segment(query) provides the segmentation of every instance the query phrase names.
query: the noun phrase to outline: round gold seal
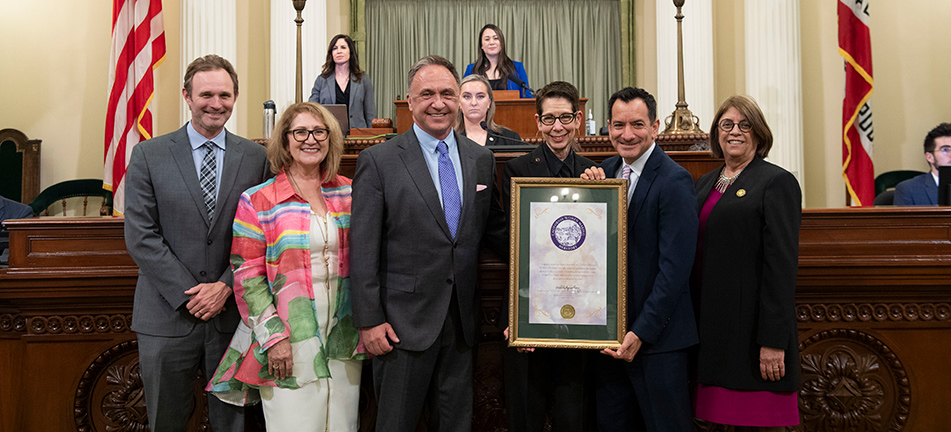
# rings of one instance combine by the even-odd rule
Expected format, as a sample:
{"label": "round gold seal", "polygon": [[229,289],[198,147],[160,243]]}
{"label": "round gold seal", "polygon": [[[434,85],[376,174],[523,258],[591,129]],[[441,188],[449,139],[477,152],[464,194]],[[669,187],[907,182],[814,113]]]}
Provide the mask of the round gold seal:
{"label": "round gold seal", "polygon": [[562,318],[567,319],[572,319],[575,315],[575,309],[570,305],[567,304],[562,307],[560,311]]}
{"label": "round gold seal", "polygon": [[736,192],[736,196],[739,197],[741,197],[745,196],[746,192],[745,189],[740,189]]}

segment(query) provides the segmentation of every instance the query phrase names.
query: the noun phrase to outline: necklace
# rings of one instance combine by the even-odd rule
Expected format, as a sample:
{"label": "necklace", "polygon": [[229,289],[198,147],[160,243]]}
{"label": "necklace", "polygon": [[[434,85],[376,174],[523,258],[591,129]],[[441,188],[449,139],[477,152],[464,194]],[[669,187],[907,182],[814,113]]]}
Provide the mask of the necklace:
{"label": "necklace", "polygon": [[721,171],[717,182],[715,185],[715,189],[722,194],[724,193],[729,186],[733,184],[736,179],[740,174],[743,170],[730,177],[726,177]]}

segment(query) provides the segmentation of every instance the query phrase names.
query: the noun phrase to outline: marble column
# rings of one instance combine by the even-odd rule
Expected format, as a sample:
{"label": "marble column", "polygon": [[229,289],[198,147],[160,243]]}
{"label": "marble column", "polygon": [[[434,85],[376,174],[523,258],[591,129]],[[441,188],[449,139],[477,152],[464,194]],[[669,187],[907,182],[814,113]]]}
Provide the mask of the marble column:
{"label": "marble column", "polygon": [[748,1],[744,5],[745,55],[745,70],[746,92],[757,101],[764,113],[773,134],[774,142],[768,160],[792,172],[799,180],[802,188],[803,174],[803,115],[799,5],[799,0]]}

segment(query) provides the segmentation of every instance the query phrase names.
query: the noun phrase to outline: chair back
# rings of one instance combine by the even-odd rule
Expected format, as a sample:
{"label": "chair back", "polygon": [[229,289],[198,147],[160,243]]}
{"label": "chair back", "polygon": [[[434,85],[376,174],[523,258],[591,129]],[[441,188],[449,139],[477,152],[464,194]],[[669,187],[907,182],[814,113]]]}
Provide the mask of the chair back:
{"label": "chair back", "polygon": [[873,201],[873,205],[877,206],[890,205],[894,205],[894,199],[895,189],[889,189],[875,196]]}
{"label": "chair back", "polygon": [[[68,198],[81,197],[82,211],[77,210],[77,216],[103,216],[111,214],[113,201],[112,192],[104,189],[102,180],[96,179],[80,179],[78,180],[69,180],[52,185],[42,191],[33,201],[29,203],[35,215],[49,216],[52,206],[54,215],[57,211],[61,211],[63,216],[67,216]],[[94,207],[89,209],[89,197],[94,197],[93,203]]]}
{"label": "chair back", "polygon": [[39,192],[39,156],[41,140],[35,139],[31,140],[22,132],[15,129],[10,128],[0,130],[0,195],[15,201],[27,203],[34,199]]}
{"label": "chair back", "polygon": [[877,175],[874,180],[876,196],[880,194],[888,189],[893,188],[899,183],[903,181],[914,177],[924,173],[920,171],[908,170],[898,170],[894,171],[890,171]]}

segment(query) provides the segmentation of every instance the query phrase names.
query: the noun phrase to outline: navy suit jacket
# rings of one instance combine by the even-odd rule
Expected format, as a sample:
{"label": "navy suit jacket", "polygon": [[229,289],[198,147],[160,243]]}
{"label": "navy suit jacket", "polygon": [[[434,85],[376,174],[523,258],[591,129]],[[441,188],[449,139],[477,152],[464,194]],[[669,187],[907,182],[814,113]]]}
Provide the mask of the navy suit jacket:
{"label": "navy suit jacket", "polygon": [[[360,81],[354,81],[354,75],[350,79],[350,93],[348,107],[348,113],[350,128],[369,128],[376,115],[373,86],[368,74],[364,73]],[[317,76],[309,100],[323,105],[336,104],[336,77],[332,74],[327,77]]]}
{"label": "navy suit jacket", "polygon": [[[640,352],[657,353],[682,349],[699,343],[690,295],[689,280],[697,244],[698,214],[692,175],[670,158],[658,145],[651,154],[637,183],[628,210],[627,242],[628,248],[627,291],[628,307],[628,328],[644,342]],[[601,163],[607,178],[615,178],[623,162],[620,156],[614,156]]]}
{"label": "navy suit jacket", "polygon": [[[519,86],[514,82],[508,79],[507,83],[506,90],[519,90],[520,94],[520,98],[532,98],[533,96],[532,91]],[[517,61],[513,61],[515,68],[515,74],[525,83],[526,87],[530,87],[528,81],[527,74],[522,63]],[[474,63],[470,63],[466,68],[463,77],[473,74]]]}
{"label": "navy suit jacket", "polygon": [[907,180],[903,181],[896,186],[894,197],[894,205],[899,206],[937,206],[938,189],[933,176],[930,171],[926,173],[919,175]]}

